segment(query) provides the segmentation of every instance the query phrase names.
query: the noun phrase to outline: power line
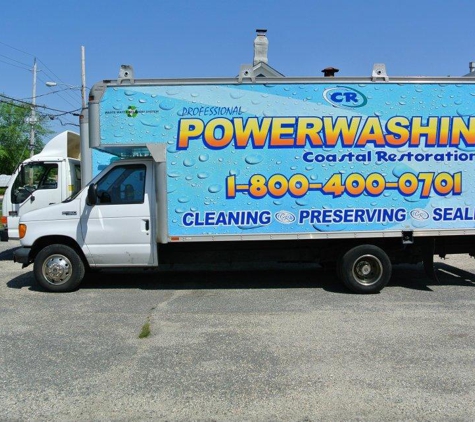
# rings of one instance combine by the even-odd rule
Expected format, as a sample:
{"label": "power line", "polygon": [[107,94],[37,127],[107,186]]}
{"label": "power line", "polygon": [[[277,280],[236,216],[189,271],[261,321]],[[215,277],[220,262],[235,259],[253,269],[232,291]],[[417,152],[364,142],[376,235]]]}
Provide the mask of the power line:
{"label": "power line", "polygon": [[[64,84],[66,83],[48,67],[44,62],[39,59],[38,60],[48,71],[52,73],[53,77],[52,78],[50,74],[49,76],[47,72],[44,72],[45,75],[51,77],[51,79],[58,81]],[[69,97],[75,99],[73,100],[78,100],[74,96],[70,91],[66,91],[65,94],[69,95]],[[64,99],[60,94],[58,94],[60,97]],[[72,104],[65,100],[67,102],[71,105],[73,105]]]}
{"label": "power line", "polygon": [[24,63],[7,56],[6,56],[2,54],[0,54],[0,56],[17,63],[22,65],[26,67],[27,68],[29,69],[27,70],[31,70],[31,67],[30,69],[29,64]]}
{"label": "power line", "polygon": [[[36,113],[40,115],[44,118],[48,118],[51,120],[57,120],[61,125],[62,126],[71,126],[80,127],[80,125],[76,123],[74,123],[68,120],[63,121],[63,120],[59,118],[66,115],[71,113],[51,114],[49,114],[39,111]],[[26,107],[27,106],[16,104],[11,101],[7,101],[0,99],[0,104],[2,103],[7,104],[14,107],[25,109]],[[72,113],[70,114],[77,115],[79,114]]]}
{"label": "power line", "polygon": [[34,55],[30,53],[23,51],[10,45],[0,41],[0,44],[4,45],[12,49],[27,55],[34,57]]}
{"label": "power line", "polygon": [[[11,101],[7,101],[0,99],[0,103],[7,104],[13,107],[24,109],[26,109],[26,106],[24,105],[15,104],[15,103]],[[39,114],[44,117],[50,117],[50,115],[39,111],[38,114]]]}
{"label": "power line", "polygon": [[[73,107],[77,106],[75,105],[77,104],[72,104],[69,100],[60,94],[57,95],[64,100],[66,102]],[[38,77],[39,80],[45,84],[46,84],[46,81],[40,77]],[[73,98],[73,100],[77,100],[77,98]],[[66,92],[68,92],[67,90]]]}
{"label": "power line", "polygon": [[31,69],[27,68],[7,62],[3,60],[0,60],[0,62],[1,62],[8,65],[18,68],[29,71],[31,71]]}
{"label": "power line", "polygon": [[[58,116],[68,114],[73,114],[73,115],[77,112],[81,110],[81,108],[75,109],[76,110],[67,111],[56,109],[42,105],[35,105],[31,103],[13,98],[5,95],[0,93],[0,97],[2,97],[12,101],[27,105],[27,106],[31,107],[35,106],[37,108],[41,108],[47,110],[49,110],[60,113],[62,114],[58,114]],[[7,101],[1,101],[5,103]]]}
{"label": "power line", "polygon": [[64,81],[50,69],[49,68],[42,60],[38,59],[39,62],[50,72],[51,72],[54,77],[53,79],[59,80],[60,82],[64,83]]}
{"label": "power line", "polygon": [[[57,120],[61,125],[62,126],[73,126],[80,127],[80,125],[67,120],[65,120],[65,122],[59,118],[66,115],[71,113],[53,114],[48,114],[40,111],[39,110],[37,114],[38,114],[44,117],[44,118],[48,118],[51,120]],[[13,102],[0,99],[0,103],[2,103],[10,105],[14,107],[25,109],[27,107],[23,105],[16,104]],[[74,113],[70,114],[76,115],[78,115]]]}
{"label": "power line", "polygon": [[67,125],[79,127],[81,126],[78,124],[67,121],[65,124],[60,118],[56,117],[55,116],[55,120],[59,121],[59,123],[63,126],[69,126]]}
{"label": "power line", "polygon": [[[41,63],[44,67],[46,69],[50,72],[50,74],[43,70],[44,74],[51,79],[56,80],[64,84],[64,81],[49,68],[41,59],[37,58],[37,61]],[[31,71],[31,69],[28,65],[24,63],[3,55],[0,55],[1,56],[27,67],[23,67],[15,65],[11,63],[5,62],[1,60],[0,61],[11,66],[14,66],[26,70]],[[11,49],[27,55],[33,57],[37,57],[30,53],[17,48],[10,45],[1,41],[0,40],[0,44],[5,46]],[[79,99],[73,95],[70,91],[66,90],[64,92],[71,100],[76,101]],[[73,107],[76,105],[73,104],[66,98],[63,95],[59,94],[58,95],[61,99]],[[38,79],[44,83],[47,83],[42,78],[38,76]]]}
{"label": "power line", "polygon": [[[54,94],[62,92],[67,90],[71,88],[64,88],[62,89],[48,92],[44,94],[36,95],[36,98],[38,98]],[[25,97],[21,99],[21,101],[30,100],[34,97]]]}

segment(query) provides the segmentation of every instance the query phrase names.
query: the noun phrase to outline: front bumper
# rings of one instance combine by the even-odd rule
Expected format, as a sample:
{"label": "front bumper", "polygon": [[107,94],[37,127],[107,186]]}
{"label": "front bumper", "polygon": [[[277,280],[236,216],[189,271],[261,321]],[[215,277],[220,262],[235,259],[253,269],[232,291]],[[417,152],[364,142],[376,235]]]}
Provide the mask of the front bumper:
{"label": "front bumper", "polygon": [[0,241],[5,241],[5,242],[9,240],[8,231],[7,229],[4,229],[0,230]]}
{"label": "front bumper", "polygon": [[23,264],[23,268],[30,264],[30,256],[31,248],[24,247],[20,247],[22,248],[16,249],[13,253],[13,260],[14,262]]}

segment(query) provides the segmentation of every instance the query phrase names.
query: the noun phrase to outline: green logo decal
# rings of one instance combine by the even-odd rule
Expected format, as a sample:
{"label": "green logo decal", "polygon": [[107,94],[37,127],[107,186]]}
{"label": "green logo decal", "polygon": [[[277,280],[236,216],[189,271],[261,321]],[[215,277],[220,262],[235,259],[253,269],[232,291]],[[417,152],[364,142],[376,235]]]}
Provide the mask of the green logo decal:
{"label": "green logo decal", "polygon": [[128,117],[132,117],[134,118],[138,115],[138,111],[136,107],[134,106],[129,106],[126,112]]}

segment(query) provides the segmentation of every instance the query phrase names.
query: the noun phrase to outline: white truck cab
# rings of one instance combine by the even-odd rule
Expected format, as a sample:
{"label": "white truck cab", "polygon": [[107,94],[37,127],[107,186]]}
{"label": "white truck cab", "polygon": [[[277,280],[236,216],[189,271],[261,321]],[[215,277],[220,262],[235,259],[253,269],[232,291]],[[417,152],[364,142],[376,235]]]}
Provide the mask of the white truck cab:
{"label": "white truck cab", "polygon": [[49,141],[41,152],[26,160],[20,165],[11,177],[3,199],[2,212],[2,223],[5,227],[1,234],[1,240],[19,239],[18,224],[21,216],[28,212],[61,202],[77,192],[81,187],[80,142],[80,137],[76,132],[64,131]]}
{"label": "white truck cab", "polygon": [[[152,217],[155,213],[155,168],[153,160],[145,158],[138,160],[124,160],[114,162],[91,182],[89,186],[63,203],[31,212],[22,217],[20,226],[23,250],[35,257],[35,275],[44,287],[54,291],[69,290],[77,286],[83,277],[85,268],[142,267],[157,266],[155,224],[151,224]],[[41,250],[44,245],[50,245]],[[23,261],[17,257],[18,262]]]}

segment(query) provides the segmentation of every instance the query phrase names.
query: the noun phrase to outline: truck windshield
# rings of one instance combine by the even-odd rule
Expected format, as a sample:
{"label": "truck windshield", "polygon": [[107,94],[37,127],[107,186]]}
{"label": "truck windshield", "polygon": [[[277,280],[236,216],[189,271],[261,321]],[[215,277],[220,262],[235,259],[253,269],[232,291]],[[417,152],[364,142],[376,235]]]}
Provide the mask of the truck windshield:
{"label": "truck windshield", "polygon": [[19,204],[25,201],[32,193],[38,189],[57,189],[58,185],[57,181],[58,175],[58,165],[53,163],[40,163],[29,163],[21,167],[12,187],[11,199],[13,204]]}

